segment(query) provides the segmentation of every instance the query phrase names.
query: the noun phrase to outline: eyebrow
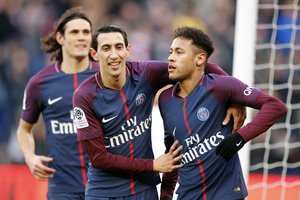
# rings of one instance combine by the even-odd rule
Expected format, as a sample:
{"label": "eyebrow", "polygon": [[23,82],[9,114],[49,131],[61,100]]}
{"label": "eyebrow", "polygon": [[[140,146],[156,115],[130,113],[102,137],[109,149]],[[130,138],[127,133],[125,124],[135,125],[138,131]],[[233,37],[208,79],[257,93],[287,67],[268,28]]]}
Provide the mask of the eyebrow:
{"label": "eyebrow", "polygon": [[174,51],[179,50],[184,50],[184,49],[180,47],[176,47],[174,48],[170,47],[170,50]]}
{"label": "eyebrow", "polygon": [[116,46],[120,45],[125,46],[125,44],[124,44],[120,42],[121,43],[109,44],[105,44],[101,45],[101,47],[108,46]]}

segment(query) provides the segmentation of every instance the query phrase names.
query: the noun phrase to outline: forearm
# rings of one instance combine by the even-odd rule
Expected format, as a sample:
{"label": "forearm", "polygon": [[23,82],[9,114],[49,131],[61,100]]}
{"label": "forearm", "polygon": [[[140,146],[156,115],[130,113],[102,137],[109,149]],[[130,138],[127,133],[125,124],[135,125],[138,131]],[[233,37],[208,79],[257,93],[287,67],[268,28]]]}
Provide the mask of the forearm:
{"label": "forearm", "polygon": [[28,158],[29,157],[35,153],[35,145],[34,138],[32,132],[32,126],[34,125],[29,124],[26,122],[21,120],[17,132],[17,137],[18,143],[22,153],[23,153],[26,163]]}
{"label": "forearm", "polygon": [[164,173],[162,178],[161,189],[160,199],[168,197],[171,199],[172,199],[173,195],[176,185],[178,177],[178,172],[176,171],[175,171],[168,173]]}
{"label": "forearm", "polygon": [[263,93],[257,98],[256,106],[259,107],[261,106],[260,110],[253,120],[245,126],[243,127],[239,130],[237,132],[243,137],[246,142],[254,138],[258,135],[268,130],[280,117],[286,113],[286,106],[279,100],[273,97],[271,97]]}
{"label": "forearm", "polygon": [[93,167],[108,170],[115,171],[138,172],[153,172],[153,159],[147,159],[131,158],[124,156],[113,154],[107,151],[100,138],[97,138],[89,140],[84,140],[84,144],[88,154],[90,160]]}

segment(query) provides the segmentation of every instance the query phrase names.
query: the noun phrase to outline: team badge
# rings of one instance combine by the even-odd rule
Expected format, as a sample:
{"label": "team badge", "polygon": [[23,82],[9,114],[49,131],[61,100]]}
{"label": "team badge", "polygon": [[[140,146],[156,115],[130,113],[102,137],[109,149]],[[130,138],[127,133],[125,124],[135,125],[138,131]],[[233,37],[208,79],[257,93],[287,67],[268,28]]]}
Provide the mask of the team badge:
{"label": "team badge", "polygon": [[206,121],[209,117],[209,110],[207,108],[203,107],[201,107],[197,112],[197,116],[200,121]]}
{"label": "team badge", "polygon": [[136,105],[138,106],[142,105],[145,101],[146,99],[146,95],[143,93],[139,94],[138,94],[136,98]]}
{"label": "team badge", "polygon": [[79,129],[84,128],[89,126],[89,125],[84,112],[81,108],[77,107],[75,107],[74,110],[74,122],[78,130]]}

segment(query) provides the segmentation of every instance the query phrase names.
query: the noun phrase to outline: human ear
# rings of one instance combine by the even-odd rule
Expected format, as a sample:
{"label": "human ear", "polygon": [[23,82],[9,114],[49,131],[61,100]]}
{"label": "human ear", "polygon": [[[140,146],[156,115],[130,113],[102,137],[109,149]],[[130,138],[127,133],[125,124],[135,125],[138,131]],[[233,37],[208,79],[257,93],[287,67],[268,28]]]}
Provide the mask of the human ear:
{"label": "human ear", "polygon": [[89,51],[91,56],[95,61],[99,61],[98,55],[96,50],[92,48],[91,47]]}
{"label": "human ear", "polygon": [[64,43],[64,39],[63,35],[59,32],[58,32],[55,34],[56,40],[60,45],[63,45]]}
{"label": "human ear", "polygon": [[196,65],[199,66],[203,65],[204,62],[205,64],[206,58],[206,54],[203,52],[196,55]]}
{"label": "human ear", "polygon": [[128,58],[130,56],[131,52],[131,45],[129,43],[127,47],[126,46],[127,53],[126,54],[126,58]]}

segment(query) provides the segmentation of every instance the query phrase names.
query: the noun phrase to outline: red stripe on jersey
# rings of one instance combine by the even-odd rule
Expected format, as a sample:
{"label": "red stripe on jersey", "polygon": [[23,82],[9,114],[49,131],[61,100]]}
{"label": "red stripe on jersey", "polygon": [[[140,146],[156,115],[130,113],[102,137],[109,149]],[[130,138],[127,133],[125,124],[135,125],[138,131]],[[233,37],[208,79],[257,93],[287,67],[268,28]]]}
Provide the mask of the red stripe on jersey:
{"label": "red stripe on jersey", "polygon": [[[83,180],[84,188],[86,188],[87,178],[85,166],[84,159],[83,150],[83,146],[81,141],[78,141],[78,145],[79,157],[81,169],[81,172]],[[77,73],[74,73],[73,77],[74,87],[74,92],[78,86],[78,78]]]}
{"label": "red stripe on jersey", "polygon": [[[200,158],[198,158],[196,159],[198,164],[201,176],[203,180],[202,182],[202,186],[203,200],[207,200],[206,187],[206,182],[205,184],[206,177],[203,166],[201,162]],[[184,100],[183,109],[184,121],[188,131],[189,136],[193,135],[192,134],[190,126],[188,122],[186,111],[187,98],[182,99]]]}
{"label": "red stripe on jersey", "polygon": [[[120,93],[123,103],[126,114],[126,119],[129,120],[130,118],[130,114],[129,109],[127,105],[127,100],[125,95],[122,89],[120,89]],[[130,177],[130,184],[131,194],[134,195],[135,195],[134,180],[133,174],[131,172]],[[134,154],[134,150],[133,143],[131,140],[129,144],[130,150],[130,158],[134,159],[133,158]]]}
{"label": "red stripe on jersey", "polygon": [[206,184],[205,179],[206,181],[206,176],[204,171],[203,166],[200,159],[198,158],[197,157],[197,162],[199,167],[200,173],[202,177],[203,181],[202,182],[202,188],[203,200],[207,200],[206,188]]}
{"label": "red stripe on jersey", "polygon": [[183,111],[185,124],[188,130],[188,133],[190,137],[192,135],[190,127],[187,119],[186,112],[186,106],[187,100],[188,99],[184,98]]}

